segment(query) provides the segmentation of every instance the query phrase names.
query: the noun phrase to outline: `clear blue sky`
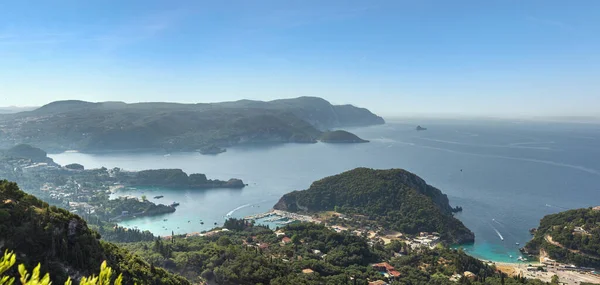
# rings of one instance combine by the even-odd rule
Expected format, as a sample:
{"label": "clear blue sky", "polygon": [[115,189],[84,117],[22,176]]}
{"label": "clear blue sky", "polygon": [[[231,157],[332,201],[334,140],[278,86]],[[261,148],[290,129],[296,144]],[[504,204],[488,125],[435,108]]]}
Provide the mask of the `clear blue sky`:
{"label": "clear blue sky", "polygon": [[212,102],[247,98],[265,100],[306,95],[323,97],[335,103],[350,103],[366,107],[383,114],[548,115],[600,115],[600,1],[514,0],[410,0],[377,1],[301,0],[178,1],[128,0],[63,0],[33,1],[21,0],[0,2],[0,106],[35,106],[62,99],[78,99],[92,101],[116,100],[130,102],[147,101]]}

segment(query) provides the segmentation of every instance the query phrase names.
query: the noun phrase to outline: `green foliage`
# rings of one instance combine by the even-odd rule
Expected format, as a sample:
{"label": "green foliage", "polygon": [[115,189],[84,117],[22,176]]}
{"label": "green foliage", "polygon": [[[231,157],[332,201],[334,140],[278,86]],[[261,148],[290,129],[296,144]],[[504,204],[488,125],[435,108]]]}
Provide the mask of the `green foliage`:
{"label": "green foliage", "polygon": [[364,168],[359,168],[314,182],[308,190],[291,192],[283,196],[274,208],[294,212],[306,210],[310,212],[337,210],[344,214],[365,216],[382,228],[395,230],[409,234],[416,234],[422,231],[440,233],[443,240],[453,243],[460,243],[473,241],[474,235],[457,219],[453,217],[447,196],[437,189],[428,185],[419,177],[407,171],[399,169],[383,170],[376,170]]}
{"label": "green foliage", "polygon": [[[121,285],[123,281],[122,274],[113,280],[113,270],[103,262],[100,268],[100,272],[98,276],[82,277],[79,283],[81,285]],[[51,283],[50,274],[41,275],[41,265],[39,264],[35,267],[31,273],[26,268],[24,264],[19,264],[18,268],[19,276],[20,274],[19,280],[22,285],[50,285]],[[9,270],[16,262],[15,254],[11,252],[6,251],[2,259],[0,259],[0,285],[13,285],[16,278],[5,275],[5,272]],[[66,285],[73,285],[70,278],[63,283]]]}
{"label": "green foliage", "polygon": [[[56,207],[52,207],[36,198],[21,191],[16,184],[5,181],[0,181],[0,211],[5,211],[10,214],[5,217],[0,225],[0,238],[3,242],[5,247],[13,249],[22,258],[19,262],[23,268],[31,268],[39,265],[39,270],[34,270],[32,274],[21,276],[30,282],[41,276],[38,272],[48,272],[53,283],[58,284],[64,283],[68,278],[67,267],[84,275],[93,275],[101,266],[102,260],[106,260],[107,264],[118,274],[122,274],[124,283],[129,284],[136,282],[140,284],[188,284],[186,280],[180,277],[174,276],[161,269],[154,268],[134,255],[112,244],[99,241],[100,235],[96,232],[89,229],[86,222],[78,216]],[[7,275],[15,277],[16,273],[9,270]],[[159,280],[153,283],[147,280]]]}
{"label": "green foliage", "polygon": [[335,130],[337,131],[332,131],[326,132],[321,135],[320,139],[322,142],[331,143],[360,143],[369,142],[366,140],[364,140],[353,134],[349,132],[341,130]]}
{"label": "green foliage", "polygon": [[[402,247],[401,242],[386,248],[381,244],[370,245],[368,239],[345,232],[338,233],[318,224],[306,223],[299,223],[285,226],[279,230],[298,242],[285,245],[280,244],[281,238],[272,231],[260,226],[247,226],[242,229],[221,232],[201,237],[178,238],[174,243],[157,239],[151,243],[134,243],[125,245],[131,250],[137,253],[149,262],[166,267],[173,272],[186,276],[190,280],[207,280],[221,284],[264,284],[277,285],[300,284],[348,284],[367,285],[370,280],[386,279],[378,272],[369,265],[386,259],[402,273],[402,277],[390,284],[454,284],[448,280],[453,274],[471,271],[477,276],[475,280],[464,279],[462,284],[543,284],[537,280],[509,279],[501,283],[502,276],[495,269],[460,251],[445,248],[427,249],[412,252],[406,256],[391,258],[398,248]],[[314,273],[302,273],[302,269],[311,269]],[[230,221],[230,224],[243,224],[239,221]],[[260,244],[269,244],[269,247],[259,247]]]}
{"label": "green foliage", "polygon": [[[532,254],[538,254],[540,249],[544,249],[549,255],[552,258],[562,262],[574,264],[580,266],[593,267],[600,268],[600,211],[589,208],[570,210],[555,214],[545,216],[541,221],[533,239],[524,248]],[[558,244],[553,244],[547,241],[548,237],[551,237],[553,242]],[[580,232],[581,228],[586,232]]]}
{"label": "green foliage", "polygon": [[228,181],[214,180],[208,180],[205,174],[190,174],[189,176],[182,169],[154,169],[152,170],[144,170],[136,172],[120,172],[117,177],[123,184],[135,186],[151,186],[175,188],[207,188],[214,187],[243,188],[245,185],[240,179],[232,179]]}
{"label": "green foliage", "polygon": [[[77,101],[68,101],[54,102],[31,112],[23,113],[0,117],[7,128],[3,129],[3,134],[0,138],[0,143],[21,141],[41,146],[47,149],[67,149],[90,150],[108,149],[113,150],[153,148],[172,150],[197,150],[213,145],[224,147],[241,142],[313,142],[322,133],[318,130],[335,127],[379,124],[383,123],[383,119],[364,109],[348,105],[342,106],[335,106],[320,98],[300,98],[263,102],[246,100],[235,102],[204,104],[143,103],[129,104],[115,102],[93,103]],[[44,116],[44,120],[30,119],[40,117]],[[46,132],[38,132],[41,128]]]}

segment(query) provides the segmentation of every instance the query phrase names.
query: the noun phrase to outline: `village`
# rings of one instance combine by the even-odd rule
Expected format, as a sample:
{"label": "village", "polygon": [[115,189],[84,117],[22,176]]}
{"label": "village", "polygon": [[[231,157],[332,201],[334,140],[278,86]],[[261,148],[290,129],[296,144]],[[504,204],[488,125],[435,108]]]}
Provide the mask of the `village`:
{"label": "village", "polygon": [[[425,247],[433,249],[440,244],[440,234],[433,232],[422,232],[414,236],[406,235],[400,232],[388,231],[372,226],[355,226],[361,224],[352,219],[357,216],[350,216],[330,211],[311,216],[277,210],[272,210],[265,213],[245,217],[245,219],[259,222],[275,222],[284,225],[296,221],[309,222],[322,224],[337,232],[348,231],[358,236],[368,237],[370,246],[377,242],[388,244],[395,240],[405,243],[413,250]],[[511,276],[518,276],[550,282],[554,274],[558,276],[561,284],[575,285],[584,282],[593,283],[600,283],[600,274],[592,268],[577,267],[573,265],[562,264],[543,255],[538,263],[507,263],[484,261],[490,265],[494,265],[501,271]],[[372,264],[374,269],[382,273],[385,278],[392,280],[400,276],[399,272],[387,262]],[[456,274],[449,280],[456,281],[463,277],[475,279],[476,274],[466,271],[461,274]],[[281,243],[286,244],[291,242],[290,238],[285,236],[283,231],[279,230],[275,232],[281,239]],[[378,280],[368,284],[373,285],[386,285],[386,281]],[[257,244],[256,246],[265,248],[269,245]],[[580,227],[576,231],[583,231]],[[396,253],[400,257],[403,253]],[[359,215],[359,219],[365,218]]]}

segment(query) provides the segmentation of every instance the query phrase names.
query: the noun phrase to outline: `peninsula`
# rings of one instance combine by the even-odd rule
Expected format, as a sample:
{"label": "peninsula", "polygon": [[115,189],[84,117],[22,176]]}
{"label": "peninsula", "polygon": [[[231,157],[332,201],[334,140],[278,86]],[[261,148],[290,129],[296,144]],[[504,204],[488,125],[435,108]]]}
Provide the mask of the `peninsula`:
{"label": "peninsula", "polygon": [[534,231],[534,236],[532,240],[526,244],[522,251],[528,254],[538,256],[542,262],[556,262],[583,267],[588,267],[600,269],[600,207],[570,210],[554,214],[548,215],[541,219],[539,227]]}
{"label": "peninsula", "polygon": [[181,189],[193,189],[197,190],[221,188],[233,188],[240,189],[246,186],[242,180],[233,178],[225,181],[207,178],[205,174],[188,174],[179,169],[160,169],[137,171],[128,171],[118,168],[108,169],[104,167],[95,169],[86,169],[83,165],[74,163],[63,166],[56,163],[42,150],[29,145],[19,145],[6,150],[0,150],[0,177],[19,183],[22,189],[54,205],[64,207],[75,213],[80,213],[85,217],[94,217],[96,221],[102,221],[111,222],[145,216],[160,215],[175,212],[175,205],[156,204],[147,200],[146,197],[132,197],[125,195],[115,200],[109,197],[118,189],[122,189],[125,194],[128,187],[148,186]]}
{"label": "peninsula", "polygon": [[21,143],[31,144],[55,152],[70,150],[89,152],[140,150],[187,151],[197,151],[204,154],[215,154],[224,152],[227,147],[251,143],[315,143],[327,129],[382,124],[385,120],[366,109],[348,105],[333,105],[324,99],[313,97],[299,97],[301,98],[276,100],[267,102],[246,100],[231,102],[199,104],[153,103],[141,103],[129,104],[121,102],[105,102],[95,103],[75,100],[54,102],[34,110],[10,114],[0,114],[0,147],[6,148]]}
{"label": "peninsula", "polygon": [[325,132],[321,135],[320,140],[321,142],[328,143],[364,143],[369,142],[368,140],[364,140],[353,134],[349,132],[341,130],[337,130],[335,131],[331,131]]}
{"label": "peninsula", "polygon": [[411,235],[418,235],[423,232],[439,234],[442,241],[449,243],[468,243],[474,241],[474,234],[457,219],[453,217],[453,209],[449,204],[448,197],[436,188],[429,185],[416,175],[401,169],[379,170],[364,168],[359,168],[316,181],[306,190],[292,192],[284,195],[274,207],[274,209],[297,213],[303,213],[312,214],[333,211],[346,216],[345,224],[352,223],[382,230],[392,230]]}

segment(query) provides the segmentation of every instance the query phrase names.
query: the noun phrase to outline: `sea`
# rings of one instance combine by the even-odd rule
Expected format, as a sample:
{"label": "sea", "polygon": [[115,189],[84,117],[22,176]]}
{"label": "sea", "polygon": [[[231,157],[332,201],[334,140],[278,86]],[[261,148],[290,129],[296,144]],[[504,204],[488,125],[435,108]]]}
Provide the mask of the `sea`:
{"label": "sea", "polygon": [[[49,155],[59,164],[80,163],[87,168],[114,167],[130,170],[180,168],[189,173],[204,173],[211,179],[241,178],[249,185],[243,189],[172,189],[144,187],[121,190],[114,195],[146,196],[157,203],[181,203],[175,213],[158,216],[140,218],[120,222],[122,226],[147,230],[161,236],[205,231],[221,224],[229,217],[239,218],[269,211],[283,194],[296,190],[307,189],[313,181],[358,167],[365,167],[381,169],[403,168],[416,174],[448,195],[451,206],[461,206],[464,210],[455,216],[476,234],[475,244],[460,246],[468,253],[478,258],[500,262],[516,262],[521,253],[517,250],[531,238],[529,229],[537,226],[542,216],[570,209],[600,205],[600,124],[506,120],[392,119],[384,125],[346,129],[371,142],[363,144],[296,144],[248,145],[229,148],[227,152],[217,155],[203,155],[192,152],[165,153],[161,152],[105,153],[97,154],[70,152]],[[426,131],[415,131],[416,124],[426,127]],[[161,194],[163,199],[152,199]]]}

